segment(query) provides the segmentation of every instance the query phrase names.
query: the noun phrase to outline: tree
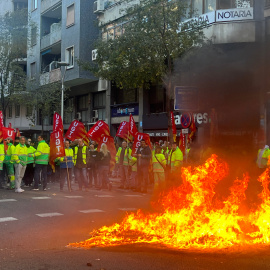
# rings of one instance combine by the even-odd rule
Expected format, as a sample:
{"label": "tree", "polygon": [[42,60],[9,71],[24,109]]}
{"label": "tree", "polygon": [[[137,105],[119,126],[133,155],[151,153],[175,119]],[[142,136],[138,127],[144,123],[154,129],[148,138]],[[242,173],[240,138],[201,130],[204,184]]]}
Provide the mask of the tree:
{"label": "tree", "polygon": [[7,14],[0,18],[0,88],[1,108],[3,112],[4,120],[5,122],[5,116],[6,110],[8,106],[12,101],[13,96],[18,95],[26,90],[26,75],[21,64],[21,59],[26,58],[27,44],[27,35],[28,13],[27,9],[22,9],[11,13],[7,13]]}
{"label": "tree", "polygon": [[[169,121],[170,139],[172,142],[171,120],[168,113],[172,110],[173,95],[172,76],[174,65],[174,61],[180,57],[186,52],[203,41],[203,36],[202,29],[205,24],[197,22],[200,20],[191,20],[187,23],[182,23],[191,15],[188,12],[188,7],[183,0],[141,0],[139,4],[131,6],[123,11],[125,15],[121,20],[124,22],[122,31],[125,34],[106,40],[101,39],[96,43],[97,55],[96,63],[83,64],[85,68],[93,72],[96,76],[113,81],[119,88],[146,88],[152,83],[163,83],[166,88],[167,96],[166,107]],[[106,25],[101,25],[101,32],[107,32]],[[130,0],[125,1],[130,3]]]}

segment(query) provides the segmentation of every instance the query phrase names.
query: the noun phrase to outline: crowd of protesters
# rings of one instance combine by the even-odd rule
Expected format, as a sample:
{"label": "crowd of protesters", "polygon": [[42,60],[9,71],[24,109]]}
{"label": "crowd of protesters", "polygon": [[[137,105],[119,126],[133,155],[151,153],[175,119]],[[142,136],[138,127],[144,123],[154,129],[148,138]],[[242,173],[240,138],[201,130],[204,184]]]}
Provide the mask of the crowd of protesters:
{"label": "crowd of protesters", "polygon": [[78,139],[73,142],[65,140],[65,156],[55,159],[55,171],[53,172],[49,163],[50,148],[49,143],[48,145],[41,134],[35,143],[24,137],[17,138],[14,142],[10,137],[0,144],[0,189],[7,188],[19,193],[23,192],[22,187],[30,187],[34,191],[42,190],[46,191],[48,180],[52,182],[59,182],[61,192],[66,188],[69,190],[87,191],[92,188],[99,190],[112,188],[112,184],[109,179],[116,178],[120,178],[120,186],[117,188],[131,190],[135,192],[147,193],[149,185],[153,184],[155,188],[160,187],[165,185],[165,180],[171,172],[175,171],[182,166],[183,160],[183,154],[176,143],[171,144],[167,142],[158,142],[152,145],[147,145],[145,141],[141,140],[140,145],[137,149],[135,154],[132,155],[132,143],[122,142],[120,147],[116,144],[117,153],[114,161],[104,142],[99,148],[95,141],[90,141],[89,145],[85,145],[83,139]]}

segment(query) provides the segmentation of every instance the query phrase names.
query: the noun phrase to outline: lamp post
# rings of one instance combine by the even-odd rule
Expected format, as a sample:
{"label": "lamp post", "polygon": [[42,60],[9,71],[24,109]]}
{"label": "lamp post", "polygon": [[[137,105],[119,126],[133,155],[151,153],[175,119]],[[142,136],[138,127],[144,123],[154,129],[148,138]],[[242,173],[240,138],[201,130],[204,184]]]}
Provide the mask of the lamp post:
{"label": "lamp post", "polygon": [[57,65],[60,67],[64,66],[65,68],[63,76],[62,74],[61,83],[62,81],[61,90],[61,117],[64,124],[64,117],[63,119],[64,115],[64,92],[65,88],[64,84],[64,80],[67,67],[68,65],[69,67],[69,63],[65,62],[57,62]]}

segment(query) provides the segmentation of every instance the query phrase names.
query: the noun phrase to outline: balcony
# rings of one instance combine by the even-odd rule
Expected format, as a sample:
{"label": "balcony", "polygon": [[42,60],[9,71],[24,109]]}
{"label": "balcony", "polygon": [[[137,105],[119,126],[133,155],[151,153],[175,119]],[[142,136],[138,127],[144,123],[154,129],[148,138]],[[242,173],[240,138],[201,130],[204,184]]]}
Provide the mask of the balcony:
{"label": "balcony", "polygon": [[41,14],[45,12],[51,8],[58,5],[63,1],[61,0],[42,0],[41,3]]}
{"label": "balcony", "polygon": [[59,68],[55,69],[54,69],[49,72],[44,73],[40,75],[40,84],[41,86],[61,81],[61,69]]}
{"label": "balcony", "polygon": [[61,21],[58,23],[53,23],[50,27],[50,33],[46,35],[41,38],[41,50],[42,50],[56,43],[61,41]]}

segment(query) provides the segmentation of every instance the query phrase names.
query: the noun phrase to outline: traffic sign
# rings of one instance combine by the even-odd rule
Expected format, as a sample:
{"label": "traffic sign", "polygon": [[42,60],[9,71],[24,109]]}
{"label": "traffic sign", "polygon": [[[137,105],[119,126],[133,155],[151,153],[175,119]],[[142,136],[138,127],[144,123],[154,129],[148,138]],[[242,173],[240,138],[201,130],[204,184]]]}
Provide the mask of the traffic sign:
{"label": "traffic sign", "polygon": [[181,122],[182,127],[186,129],[187,128],[190,126],[191,122],[191,115],[188,113],[183,113],[180,120]]}

